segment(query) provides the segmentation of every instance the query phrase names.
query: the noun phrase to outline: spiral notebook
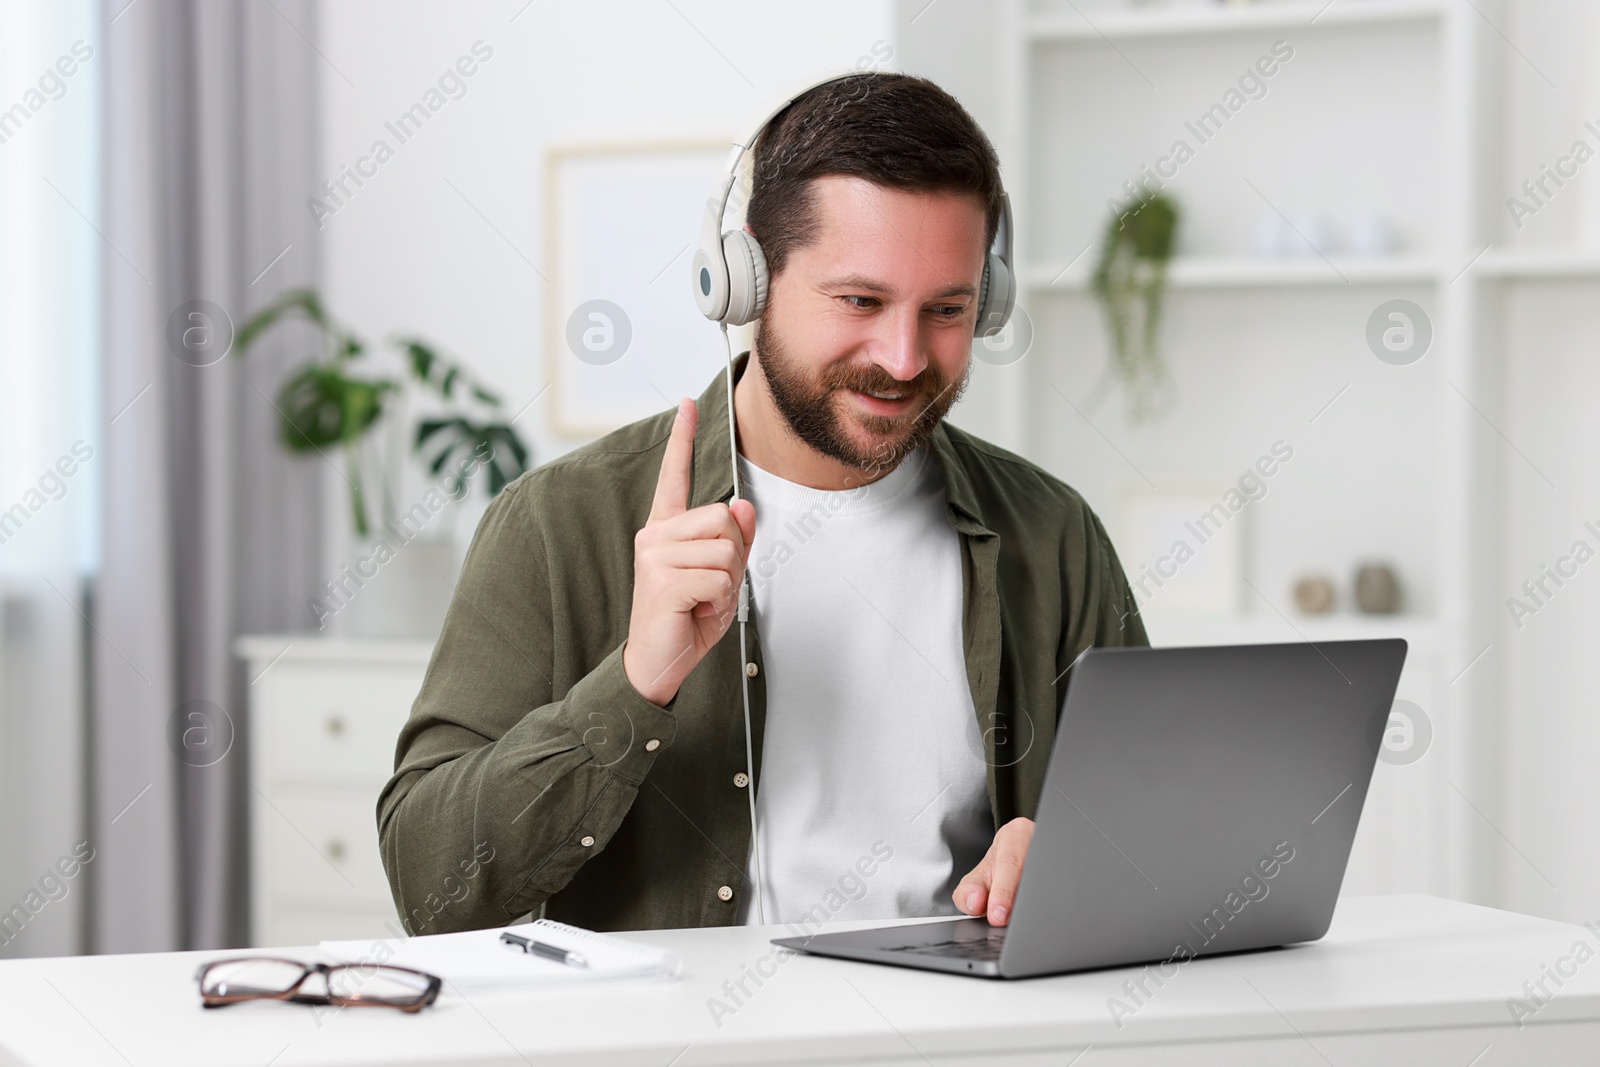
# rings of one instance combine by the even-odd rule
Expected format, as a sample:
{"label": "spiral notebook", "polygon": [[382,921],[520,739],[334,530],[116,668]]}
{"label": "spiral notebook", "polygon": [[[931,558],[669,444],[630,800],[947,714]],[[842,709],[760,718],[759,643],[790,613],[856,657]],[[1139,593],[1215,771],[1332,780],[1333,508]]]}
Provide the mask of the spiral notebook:
{"label": "spiral notebook", "polygon": [[[506,990],[597,981],[677,978],[681,970],[681,959],[670,951],[546,919],[509,927],[399,938],[320,942],[320,949],[340,962],[382,962],[429,972],[466,992]],[[500,941],[502,930],[581,954],[588,960],[588,967],[571,966],[516,949]]]}

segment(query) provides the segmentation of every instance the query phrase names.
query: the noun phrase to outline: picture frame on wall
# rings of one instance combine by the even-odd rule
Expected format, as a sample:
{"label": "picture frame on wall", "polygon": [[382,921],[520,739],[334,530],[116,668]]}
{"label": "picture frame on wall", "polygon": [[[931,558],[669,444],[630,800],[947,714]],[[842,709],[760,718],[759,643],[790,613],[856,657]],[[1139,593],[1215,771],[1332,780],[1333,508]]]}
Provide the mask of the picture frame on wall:
{"label": "picture frame on wall", "polygon": [[716,326],[701,315],[692,296],[689,266],[713,183],[725,170],[731,140],[688,140],[557,146],[547,151],[545,183],[546,285],[545,313],[548,425],[557,434],[588,439],[674,406],[681,396],[698,396],[726,361]]}
{"label": "picture frame on wall", "polygon": [[1192,480],[1158,490],[1145,483],[1125,483],[1118,493],[1116,550],[1142,615],[1154,620],[1185,620],[1235,618],[1242,613],[1248,507],[1230,508],[1230,494],[1238,496],[1238,488],[1225,478],[1214,482]]}

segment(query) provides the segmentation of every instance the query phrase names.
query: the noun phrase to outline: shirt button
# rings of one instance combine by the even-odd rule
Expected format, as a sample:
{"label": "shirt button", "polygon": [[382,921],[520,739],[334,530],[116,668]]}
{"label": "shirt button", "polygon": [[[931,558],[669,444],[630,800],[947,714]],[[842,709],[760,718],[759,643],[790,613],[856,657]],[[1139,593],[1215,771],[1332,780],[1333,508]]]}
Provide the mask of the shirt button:
{"label": "shirt button", "polygon": [[660,746],[660,740],[652,738],[645,743],[644,748],[647,752],[655,752]]}
{"label": "shirt button", "polygon": [[593,836],[586,835],[581,839],[580,844],[585,848],[593,846],[595,840]]}
{"label": "shirt button", "polygon": [[748,783],[749,779],[747,774],[741,771],[735,774],[733,780],[736,787],[744,788]]}
{"label": "shirt button", "polygon": [[725,902],[731,900],[733,896],[733,890],[728,885],[723,885],[717,891],[717,895],[719,899]]}
{"label": "shirt button", "polygon": [[758,665],[754,662],[748,662],[745,667],[745,671],[748,677],[756,677],[759,671]]}

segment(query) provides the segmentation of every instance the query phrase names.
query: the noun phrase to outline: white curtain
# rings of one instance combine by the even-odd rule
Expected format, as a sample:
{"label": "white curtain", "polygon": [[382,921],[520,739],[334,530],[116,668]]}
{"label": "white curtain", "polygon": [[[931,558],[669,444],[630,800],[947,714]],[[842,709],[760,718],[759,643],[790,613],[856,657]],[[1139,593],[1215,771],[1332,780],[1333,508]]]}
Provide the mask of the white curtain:
{"label": "white curtain", "polygon": [[[285,288],[315,281],[315,229],[303,202],[316,183],[316,98],[320,60],[306,35],[315,31],[311,1],[101,0],[104,94],[103,412],[108,420],[103,453],[103,563],[93,593],[90,831],[96,842],[91,948],[117,952],[244,945],[248,936],[248,681],[230,646],[239,633],[303,629],[319,563],[319,473],[316,464],[290,461],[277,445],[277,415],[269,401],[285,371],[311,354],[307,334],[286,330],[268,339],[247,357],[191,350],[179,339],[190,325],[222,333]],[[187,744],[198,729],[212,747]]]}
{"label": "white curtain", "polygon": [[98,563],[97,522],[106,428],[98,403],[98,268],[105,248],[94,227],[100,225],[98,149],[102,40],[92,0],[64,0],[56,4],[0,4],[0,119],[0,957],[53,955],[83,951],[89,880],[73,849],[90,838],[85,820],[84,697],[86,589]]}
{"label": "white curtain", "polygon": [[[290,461],[278,446],[277,412],[269,401],[287,369],[312,355],[308,334],[279,330],[247,357],[189,350],[179,339],[190,325],[222,333],[287,287],[315,283],[315,225],[304,204],[317,183],[317,85],[321,82],[311,1],[100,0],[106,32],[106,242],[123,254],[104,257],[104,385],[101,407],[111,419],[104,462],[104,562],[94,596],[92,822],[105,836],[94,865],[93,947],[100,952],[227,947],[248,943],[248,682],[231,648],[238,633],[310,629],[304,601],[320,570],[320,470],[315,462]],[[207,740],[197,751],[186,742],[197,731]]]}

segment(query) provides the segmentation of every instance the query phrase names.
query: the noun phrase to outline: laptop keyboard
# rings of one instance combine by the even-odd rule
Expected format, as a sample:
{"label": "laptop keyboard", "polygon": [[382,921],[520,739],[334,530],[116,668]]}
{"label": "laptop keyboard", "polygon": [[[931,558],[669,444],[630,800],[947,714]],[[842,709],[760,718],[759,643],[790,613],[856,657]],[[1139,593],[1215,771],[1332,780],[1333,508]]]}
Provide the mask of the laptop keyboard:
{"label": "laptop keyboard", "polygon": [[900,946],[888,950],[932,956],[987,961],[999,960],[1004,943],[1004,932],[995,932],[984,938],[942,941]]}

